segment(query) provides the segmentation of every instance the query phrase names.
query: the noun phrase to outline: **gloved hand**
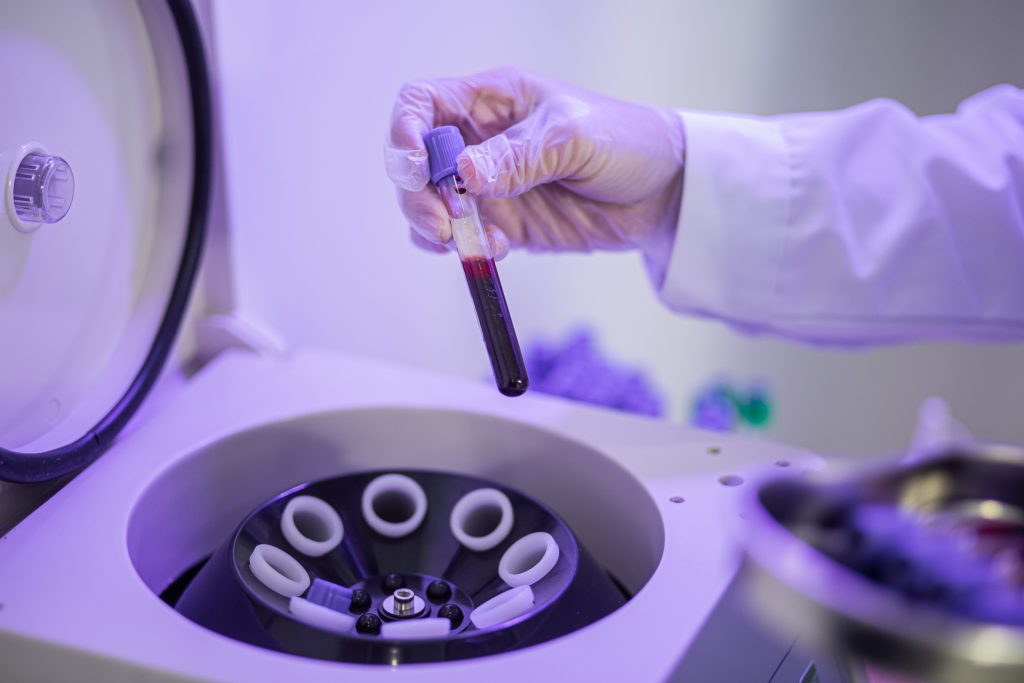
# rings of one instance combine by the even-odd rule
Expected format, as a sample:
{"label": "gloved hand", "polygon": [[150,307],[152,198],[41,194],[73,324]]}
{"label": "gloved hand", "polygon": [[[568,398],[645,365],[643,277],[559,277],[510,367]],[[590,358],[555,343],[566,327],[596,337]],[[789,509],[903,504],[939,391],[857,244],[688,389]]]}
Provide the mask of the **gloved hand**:
{"label": "gloved hand", "polygon": [[544,251],[605,249],[610,250],[668,248],[676,224],[682,192],[684,137],[682,118],[671,110],[613,99],[515,68],[502,68],[468,77],[417,81],[404,85],[397,98],[385,151],[387,173],[397,186],[399,203],[412,228],[413,242],[428,250],[444,252],[452,237],[447,212],[429,181],[428,160],[421,136],[434,127],[451,124],[460,127],[468,146],[457,160],[459,173],[470,192],[479,196],[479,210],[496,258],[504,257],[510,244]]}

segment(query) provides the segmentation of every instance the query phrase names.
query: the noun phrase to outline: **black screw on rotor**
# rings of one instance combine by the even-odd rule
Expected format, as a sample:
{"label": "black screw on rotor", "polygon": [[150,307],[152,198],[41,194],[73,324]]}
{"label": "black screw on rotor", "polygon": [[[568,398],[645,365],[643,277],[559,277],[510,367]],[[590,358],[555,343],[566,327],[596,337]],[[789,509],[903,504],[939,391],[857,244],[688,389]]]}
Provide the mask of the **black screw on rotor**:
{"label": "black screw on rotor", "polygon": [[352,592],[350,602],[350,611],[357,613],[362,613],[369,609],[372,605],[372,598],[369,592],[363,589],[358,589]]}
{"label": "black screw on rotor", "polygon": [[368,613],[360,616],[356,622],[356,631],[362,634],[373,635],[380,634],[382,626],[382,621],[376,614]]}
{"label": "black screw on rotor", "polygon": [[464,616],[462,609],[457,604],[447,604],[438,609],[437,617],[449,619],[452,628],[456,628],[462,623]]}
{"label": "black screw on rotor", "polygon": [[382,588],[387,595],[391,594],[396,590],[405,586],[406,584],[404,577],[397,573],[389,573],[384,578],[382,582]]}
{"label": "black screw on rotor", "polygon": [[451,598],[452,594],[452,589],[447,583],[441,580],[435,580],[428,585],[426,592],[428,599],[435,604],[440,604],[445,602]]}

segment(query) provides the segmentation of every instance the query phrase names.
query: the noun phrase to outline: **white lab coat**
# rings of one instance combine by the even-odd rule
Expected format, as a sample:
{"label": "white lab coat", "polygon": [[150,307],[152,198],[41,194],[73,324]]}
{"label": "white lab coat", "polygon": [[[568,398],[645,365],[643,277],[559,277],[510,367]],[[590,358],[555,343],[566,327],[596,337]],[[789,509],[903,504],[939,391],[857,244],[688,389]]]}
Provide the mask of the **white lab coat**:
{"label": "white lab coat", "polygon": [[877,100],[842,111],[763,118],[684,112],[686,167],[680,220],[667,262],[651,264],[663,300],[674,309],[721,319],[747,331],[770,332],[811,342],[856,345],[942,338],[1001,341],[1024,340],[1024,91],[1004,84],[965,100],[954,115],[918,117],[893,101]]}

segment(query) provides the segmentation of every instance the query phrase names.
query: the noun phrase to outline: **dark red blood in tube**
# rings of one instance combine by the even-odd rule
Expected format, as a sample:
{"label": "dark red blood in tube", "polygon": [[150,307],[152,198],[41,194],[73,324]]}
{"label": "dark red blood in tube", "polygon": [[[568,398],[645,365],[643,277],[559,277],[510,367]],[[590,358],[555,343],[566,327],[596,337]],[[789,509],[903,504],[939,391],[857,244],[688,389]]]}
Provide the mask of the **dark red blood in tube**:
{"label": "dark red blood in tube", "polygon": [[499,391],[506,396],[519,396],[528,389],[528,379],[521,352],[508,310],[506,301],[494,262],[489,258],[471,258],[461,261],[467,282],[476,310],[484,340]]}

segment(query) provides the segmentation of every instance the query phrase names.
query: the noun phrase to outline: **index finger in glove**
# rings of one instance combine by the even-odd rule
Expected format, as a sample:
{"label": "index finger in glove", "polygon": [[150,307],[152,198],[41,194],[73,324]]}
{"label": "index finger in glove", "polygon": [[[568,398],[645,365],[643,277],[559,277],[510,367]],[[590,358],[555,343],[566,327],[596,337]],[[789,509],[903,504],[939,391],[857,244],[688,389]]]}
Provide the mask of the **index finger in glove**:
{"label": "index finger in glove", "polygon": [[400,90],[393,110],[389,135],[385,145],[385,164],[388,175],[398,187],[411,191],[422,189],[429,180],[429,163],[422,136],[435,127],[443,125],[458,125],[468,143],[473,144],[489,137],[521,120],[533,104],[529,78],[519,69],[503,68],[464,78],[449,78],[415,81],[405,84]]}

